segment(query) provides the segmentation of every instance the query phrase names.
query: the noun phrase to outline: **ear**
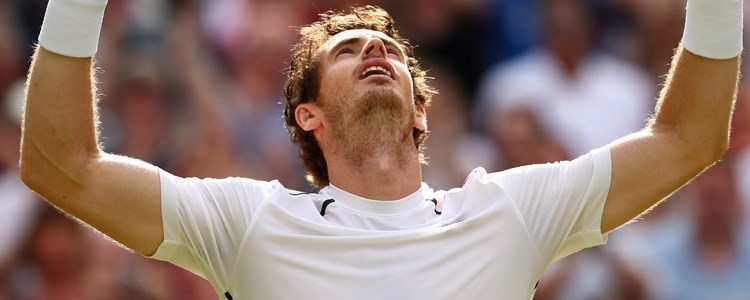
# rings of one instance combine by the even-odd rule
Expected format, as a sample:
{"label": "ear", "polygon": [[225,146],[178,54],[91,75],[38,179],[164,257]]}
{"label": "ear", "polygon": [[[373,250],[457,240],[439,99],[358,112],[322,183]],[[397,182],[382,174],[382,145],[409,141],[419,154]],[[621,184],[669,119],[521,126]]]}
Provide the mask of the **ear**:
{"label": "ear", "polygon": [[314,103],[305,103],[299,104],[295,110],[295,117],[297,122],[302,129],[306,131],[311,131],[316,129],[321,126],[322,122],[318,108]]}
{"label": "ear", "polygon": [[414,120],[413,127],[421,131],[423,131],[427,130],[427,122],[426,111],[424,105],[417,103],[415,107],[415,115]]}

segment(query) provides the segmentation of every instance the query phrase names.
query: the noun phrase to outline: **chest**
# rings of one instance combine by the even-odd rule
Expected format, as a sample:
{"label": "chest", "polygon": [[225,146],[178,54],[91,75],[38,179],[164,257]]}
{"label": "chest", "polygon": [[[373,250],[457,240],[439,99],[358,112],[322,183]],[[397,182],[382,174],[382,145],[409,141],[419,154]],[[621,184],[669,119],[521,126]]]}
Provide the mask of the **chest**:
{"label": "chest", "polygon": [[256,222],[242,244],[229,289],[235,299],[530,299],[540,266],[535,249],[523,226],[512,211],[497,208],[477,215],[462,216],[407,230],[391,230],[387,231],[354,229],[338,225],[310,221],[290,215],[284,210],[271,207],[258,216]]}

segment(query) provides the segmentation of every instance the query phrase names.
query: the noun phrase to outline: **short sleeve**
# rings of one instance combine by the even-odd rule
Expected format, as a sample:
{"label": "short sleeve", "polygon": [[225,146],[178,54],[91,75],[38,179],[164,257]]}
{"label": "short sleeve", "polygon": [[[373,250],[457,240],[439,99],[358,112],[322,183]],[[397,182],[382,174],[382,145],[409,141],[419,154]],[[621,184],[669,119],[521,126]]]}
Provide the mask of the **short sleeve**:
{"label": "short sleeve", "polygon": [[572,161],[526,166],[490,175],[496,177],[493,181],[499,184],[516,205],[530,234],[536,245],[540,255],[548,264],[580,250],[605,243],[607,238],[601,233],[601,220],[611,180],[611,155],[608,147],[603,147],[588,153]]}
{"label": "short sleeve", "polygon": [[162,219],[164,230],[164,240],[152,258],[169,262],[186,269],[209,280],[216,288],[221,288],[230,273],[239,246],[258,206],[271,193],[280,186],[277,181],[267,182],[241,178],[212,179],[180,178],[160,169]]}

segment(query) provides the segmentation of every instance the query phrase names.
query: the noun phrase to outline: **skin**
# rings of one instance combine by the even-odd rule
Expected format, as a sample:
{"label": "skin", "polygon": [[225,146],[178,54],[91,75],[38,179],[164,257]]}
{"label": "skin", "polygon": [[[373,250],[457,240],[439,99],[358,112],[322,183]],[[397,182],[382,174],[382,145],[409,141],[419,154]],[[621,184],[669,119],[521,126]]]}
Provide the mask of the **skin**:
{"label": "skin", "polygon": [[[301,104],[294,113],[303,130],[312,131],[320,144],[329,166],[329,177],[332,184],[347,191],[370,199],[391,200],[399,199],[416,191],[421,185],[421,169],[418,159],[418,153],[411,135],[412,128],[426,130],[426,118],[423,106],[414,104],[412,79],[406,65],[403,52],[392,39],[382,33],[368,30],[353,30],[339,33],[320,47],[318,54],[321,59],[321,89],[319,101]],[[378,131],[369,128],[364,132],[344,127],[342,134],[337,134],[333,119],[356,116],[365,94],[374,92],[398,96],[399,105],[403,106],[412,117],[402,121],[398,118],[385,124],[399,123],[390,128]],[[384,58],[393,67],[395,80],[382,76],[374,76],[361,79],[358,71],[361,63]],[[363,141],[355,137],[352,139],[368,144],[364,147],[357,147],[341,141],[347,133],[362,136]],[[342,111],[335,113],[327,113],[325,107],[330,106],[332,101],[344,101]],[[389,135],[390,130],[398,130],[402,133],[394,137]],[[353,157],[347,149],[351,149],[361,154]],[[388,186],[388,190],[381,187]]]}
{"label": "skin", "polygon": [[[57,55],[40,48],[34,56],[29,78],[22,137],[21,174],[23,181],[57,207],[89,224],[124,245],[144,255],[152,255],[163,240],[158,172],[156,167],[141,161],[105,153],[98,146],[91,58],[73,58]],[[602,221],[602,232],[609,232],[634,218],[674,191],[723,156],[727,148],[729,123],[737,87],[739,59],[715,60],[699,57],[679,48],[676,53],[672,68],[652,122],[644,129],[612,143],[612,179]],[[393,128],[407,131],[427,128],[424,107],[413,104],[411,79],[401,57],[389,53],[388,37],[373,31],[357,30],[338,34],[318,50],[323,60],[320,101],[302,104],[294,113],[304,130],[312,131],[320,143],[328,163],[331,182],[338,187],[367,198],[386,200],[403,198],[420,188],[421,170],[411,134],[402,133],[381,146],[374,143],[360,165],[354,165],[342,143],[347,137],[332,130],[333,119],[356,114],[364,95],[374,90],[396,97],[398,104],[408,108]],[[359,80],[354,71],[364,60],[385,58],[394,67],[395,79],[376,77]],[[342,56],[332,56],[338,42],[356,37],[350,45],[353,51]],[[331,115],[330,106],[339,104],[340,114]],[[375,140],[386,135],[377,135],[370,138]],[[330,103],[333,98],[344,103]]]}
{"label": "skin", "polygon": [[608,232],[630,221],[671,194],[724,156],[728,148],[730,123],[738,88],[740,57],[722,60],[717,60],[701,57],[679,47],[675,56],[666,82],[656,106],[655,115],[646,128],[616,141],[611,144],[612,162],[612,180],[602,219],[602,232]]}
{"label": "skin", "polygon": [[40,47],[34,57],[31,68],[26,98],[21,146],[20,175],[23,181],[52,204],[102,232],[127,247],[145,255],[153,255],[163,239],[161,215],[159,177],[157,168],[144,162],[103,152],[98,145],[92,74],[93,59],[65,57],[45,50]]}

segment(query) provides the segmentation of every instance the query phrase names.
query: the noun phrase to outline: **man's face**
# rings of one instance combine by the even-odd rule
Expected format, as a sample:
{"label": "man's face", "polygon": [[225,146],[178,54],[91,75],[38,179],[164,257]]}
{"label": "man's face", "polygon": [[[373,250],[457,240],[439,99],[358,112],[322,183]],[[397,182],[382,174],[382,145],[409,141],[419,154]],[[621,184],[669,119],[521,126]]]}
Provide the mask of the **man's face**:
{"label": "man's face", "polygon": [[324,100],[341,98],[345,93],[348,99],[362,98],[364,94],[377,90],[394,92],[413,104],[412,79],[406,64],[406,57],[400,45],[394,40],[383,33],[370,30],[359,29],[342,32],[334,36],[321,46],[318,53],[320,60],[321,75],[320,98]]}
{"label": "man's face", "polygon": [[404,51],[393,39],[380,32],[368,30],[349,30],[337,34],[321,46],[318,52],[320,60],[320,86],[317,104],[322,112],[321,123],[334,151],[344,151],[350,153],[364,152],[361,148],[377,146],[389,148],[395,144],[403,143],[412,135],[412,128],[424,129],[423,108],[417,109],[414,102],[412,78],[407,66]]}

